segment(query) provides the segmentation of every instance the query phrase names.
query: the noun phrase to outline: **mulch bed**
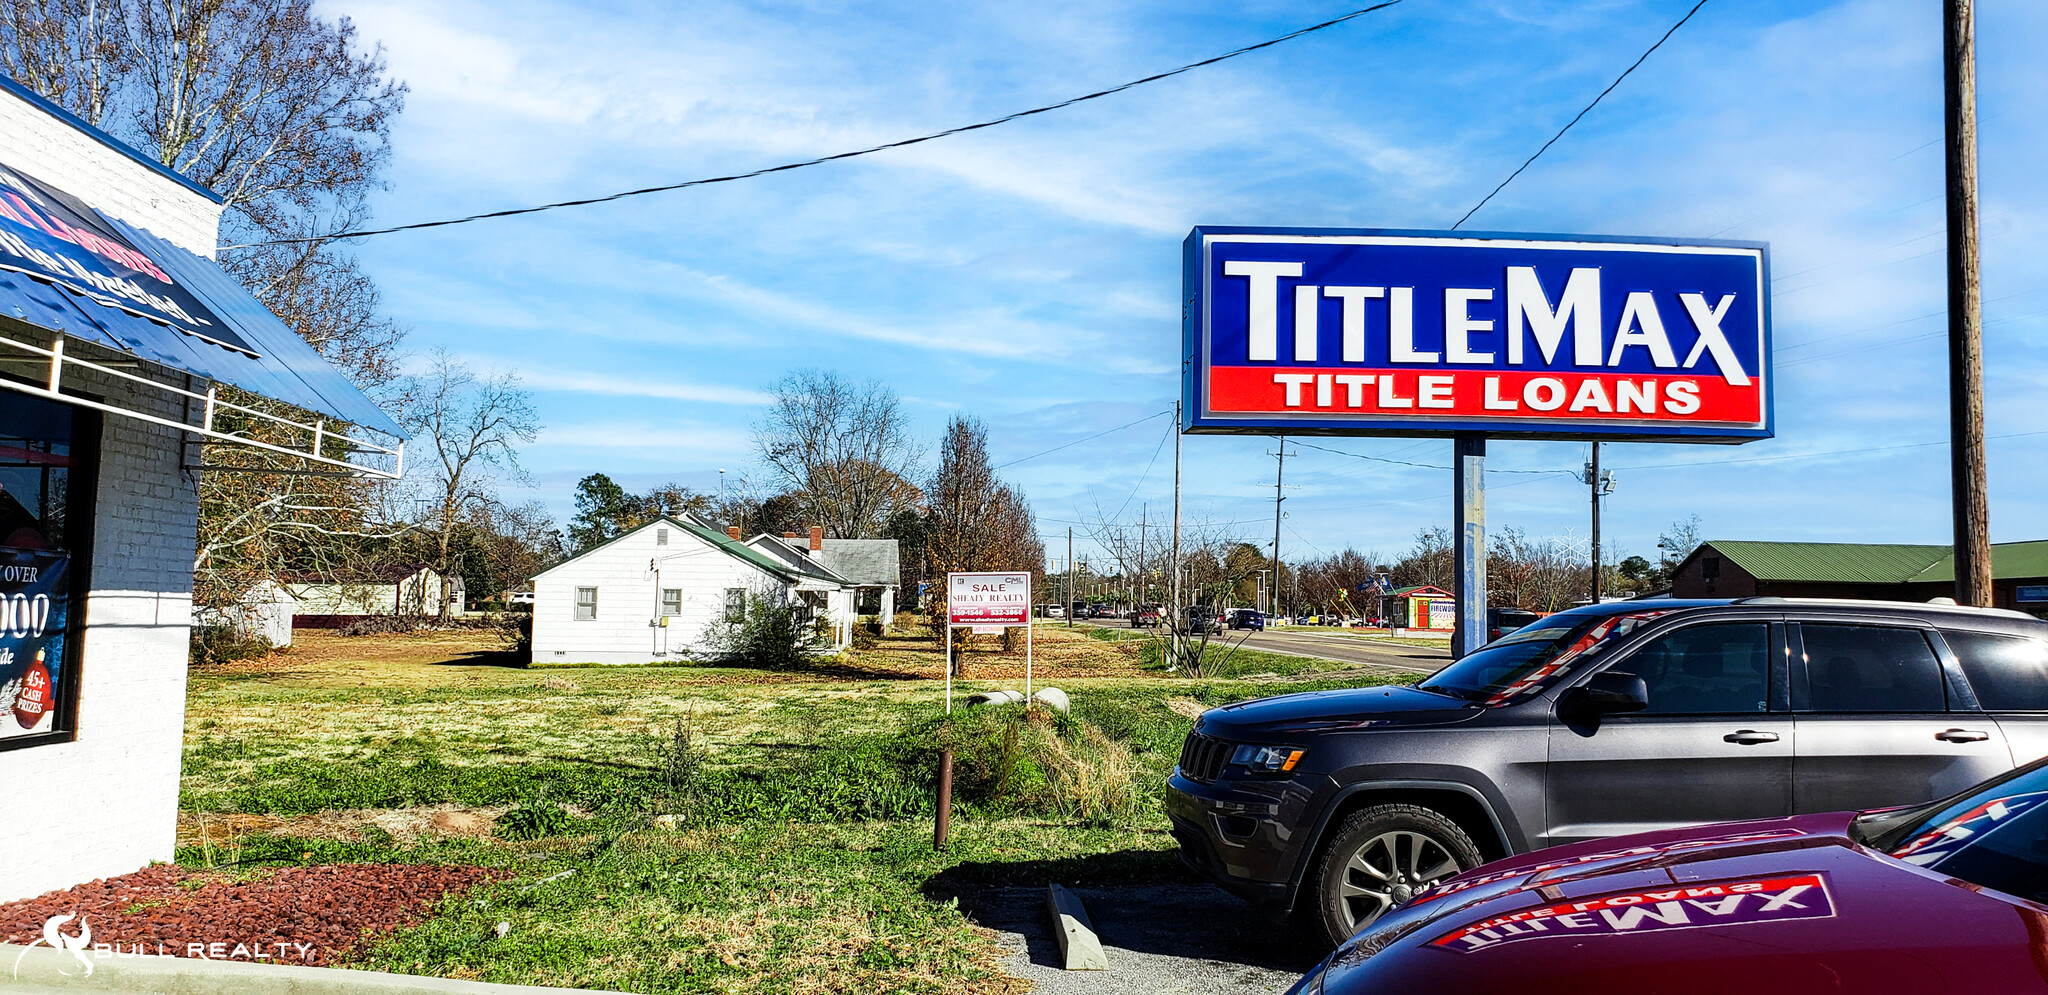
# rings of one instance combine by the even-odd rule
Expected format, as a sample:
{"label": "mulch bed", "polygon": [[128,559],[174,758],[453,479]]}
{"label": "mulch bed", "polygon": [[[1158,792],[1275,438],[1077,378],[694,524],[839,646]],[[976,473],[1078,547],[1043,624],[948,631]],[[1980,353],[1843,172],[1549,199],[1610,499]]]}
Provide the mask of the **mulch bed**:
{"label": "mulch bed", "polygon": [[141,953],[323,966],[342,961],[361,940],[422,922],[444,897],[504,876],[505,872],[467,866],[359,864],[285,867],[247,878],[165,864],[0,906],[0,942],[26,944],[42,937],[44,922],[54,916],[77,915],[59,927],[65,936],[78,936],[82,917],[94,944],[111,944],[117,953],[139,949]]}

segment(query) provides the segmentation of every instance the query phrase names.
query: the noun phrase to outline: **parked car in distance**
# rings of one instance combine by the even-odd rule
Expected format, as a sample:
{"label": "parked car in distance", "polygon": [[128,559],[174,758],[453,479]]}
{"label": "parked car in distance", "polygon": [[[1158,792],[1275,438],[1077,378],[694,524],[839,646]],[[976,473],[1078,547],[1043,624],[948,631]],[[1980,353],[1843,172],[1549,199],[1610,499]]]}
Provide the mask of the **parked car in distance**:
{"label": "parked car in distance", "polygon": [[1190,605],[1185,610],[1187,630],[1190,634],[1215,633],[1223,631],[1223,623],[1215,608],[1207,605]]}
{"label": "parked car in distance", "polygon": [[1050,618],[1065,618],[1065,610],[1062,605],[1055,603],[1043,606],[1043,616]]}
{"label": "parked car in distance", "polygon": [[1816,993],[2039,992],[2048,989],[2041,964],[2041,908],[2048,903],[2048,761],[2038,761],[1942,799],[1915,806],[1669,830],[1556,848],[1483,866],[1422,892],[1349,941],[1291,991],[1324,995],[1431,992],[1581,995],[1592,977],[1654,980],[1655,991],[1680,995],[1750,991],[1789,995]]}
{"label": "parked car in distance", "polygon": [[507,605],[517,605],[532,606],[537,602],[535,592],[529,591],[511,593],[508,598]]}
{"label": "parked car in distance", "polygon": [[1090,607],[1091,618],[1106,619],[1116,617],[1116,613],[1112,606],[1102,603],[1097,603]]}
{"label": "parked car in distance", "polygon": [[1146,604],[1134,609],[1130,622],[1133,628],[1144,627],[1160,627],[1163,615],[1161,606],[1156,604]]}
{"label": "parked car in distance", "polygon": [[1245,608],[1232,611],[1228,619],[1228,628],[1235,630],[1240,629],[1262,631],[1265,626],[1265,618],[1263,613],[1256,609]]}
{"label": "parked car in distance", "polygon": [[1512,608],[1488,608],[1488,641],[1500,638],[1504,634],[1528,626],[1544,615],[1535,612]]}
{"label": "parked car in distance", "polygon": [[1653,600],[1592,605],[1538,619],[1439,671],[1413,688],[1369,687],[1280,696],[1210,709],[1187,737],[1165,801],[1184,860],[1229,890],[1276,913],[1301,911],[1333,945],[1368,925],[1408,895],[1480,863],[1550,846],[1688,825],[1924,803],[2048,753],[2048,623],[2013,611],[1902,603],[1751,598],[1732,601]]}

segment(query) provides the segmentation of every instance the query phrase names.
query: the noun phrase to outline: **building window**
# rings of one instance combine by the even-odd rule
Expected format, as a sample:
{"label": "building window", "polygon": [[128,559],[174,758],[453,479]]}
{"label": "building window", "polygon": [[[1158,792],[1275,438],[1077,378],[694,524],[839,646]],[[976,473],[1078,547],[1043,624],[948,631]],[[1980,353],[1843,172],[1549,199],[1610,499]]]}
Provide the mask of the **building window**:
{"label": "building window", "polygon": [[1701,564],[1701,575],[1704,580],[1712,581],[1718,578],[1721,566],[1721,560],[1717,557],[1703,557]]}
{"label": "building window", "polygon": [[576,593],[574,614],[575,620],[595,620],[597,611],[597,587],[578,587]]}
{"label": "building window", "polygon": [[725,592],[724,616],[726,621],[735,624],[744,622],[746,611],[746,592],[744,588],[727,588]]}
{"label": "building window", "polygon": [[661,614],[667,616],[681,615],[682,593],[680,589],[669,588],[661,591]]}
{"label": "building window", "polygon": [[98,417],[94,413],[10,393],[0,394],[0,749],[72,739],[79,631],[71,606],[86,587],[77,573],[88,561]]}
{"label": "building window", "polygon": [[656,534],[656,544],[659,546],[665,546],[669,544],[669,530],[665,527],[658,527]]}

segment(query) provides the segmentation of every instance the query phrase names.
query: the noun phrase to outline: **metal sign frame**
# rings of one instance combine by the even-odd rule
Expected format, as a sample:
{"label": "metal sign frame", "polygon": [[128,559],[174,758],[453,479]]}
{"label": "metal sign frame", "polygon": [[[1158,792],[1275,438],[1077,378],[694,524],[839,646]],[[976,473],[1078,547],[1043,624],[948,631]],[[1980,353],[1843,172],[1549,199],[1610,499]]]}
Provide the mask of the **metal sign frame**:
{"label": "metal sign frame", "polygon": [[1025,690],[1025,702],[1028,709],[1032,693],[1033,637],[1032,572],[1028,571],[1000,571],[948,572],[943,606],[946,613],[944,664],[946,684],[946,714],[951,714],[953,707],[953,671],[952,638],[954,627],[962,625],[977,629],[987,626],[998,628],[1021,627],[1015,623],[959,621],[955,615],[954,593],[959,581],[971,583],[973,578],[988,578],[1007,583],[1020,577],[1023,584],[1023,622],[1021,626],[1027,630]]}
{"label": "metal sign frame", "polygon": [[[1584,441],[1640,440],[1740,443],[1774,436],[1770,279],[1768,243],[1730,240],[1398,229],[1197,226],[1184,242],[1184,430],[1192,433],[1232,434],[1376,435],[1397,437],[1452,437],[1460,433],[1482,433],[1489,437]],[[1554,304],[1562,328],[1571,283],[1559,283],[1564,270],[1618,268],[1624,263],[1650,271],[1635,275],[1647,280],[1686,261],[1713,262],[1731,271],[1719,275],[1725,283],[1737,266],[1745,271],[1741,288],[1756,297],[1753,302],[1734,302],[1709,321],[1741,322],[1745,333],[1704,351],[1690,339],[1680,344],[1693,347],[1680,364],[1654,367],[1639,374],[1649,378],[1715,380],[1715,368],[1730,349],[1753,362],[1741,375],[1753,381],[1757,400],[1757,417],[1744,421],[1687,422],[1654,414],[1631,417],[1611,411],[1605,417],[1537,414],[1534,409],[1518,415],[1429,414],[1412,394],[1402,414],[1346,414],[1342,402],[1304,405],[1305,410],[1249,412],[1215,406],[1214,351],[1217,247],[1231,244],[1270,254],[1272,246],[1294,246],[1323,257],[1324,266],[1359,265],[1349,260],[1328,264],[1327,257],[1339,252],[1376,254],[1379,260],[1409,267],[1408,278],[1423,275],[1439,285],[1324,287],[1314,302],[1306,333],[1316,341],[1384,334],[1390,319],[1376,313],[1393,305],[1390,292],[1408,289],[1415,339],[1428,345],[1432,327],[1426,318],[1441,316],[1446,303],[1432,295],[1455,286],[1447,281],[1474,274],[1441,273],[1432,268],[1467,265],[1460,255],[1485,254],[1489,259],[1540,262],[1546,266],[1538,278],[1545,308]],[[1498,274],[1475,287],[1503,286],[1496,297],[1470,297],[1467,305],[1498,318],[1473,314],[1472,332],[1490,337],[1473,352],[1498,357],[1482,362],[1450,363],[1441,344],[1419,355],[1429,359],[1391,359],[1369,365],[1361,358],[1280,363],[1285,346],[1272,359],[1252,359],[1254,365],[1278,370],[1320,370],[1324,382],[1300,385],[1303,390],[1330,397],[1328,374],[1385,372],[1437,375],[1437,378],[1558,374],[1561,377],[1596,375],[1576,362],[1576,342],[1551,341],[1552,359],[1539,340],[1532,363],[1508,360],[1515,347],[1502,345],[1518,322],[1506,312],[1512,285]],[[1607,359],[1609,326],[1629,322],[1631,293],[1620,272],[1610,272],[1601,307],[1598,351]],[[1289,294],[1254,305],[1284,343],[1304,334]],[[1661,301],[1670,329],[1682,332],[1700,318],[1677,299]],[[1614,348],[1613,353],[1630,366],[1651,350]],[[1655,290],[1711,292],[1721,285],[1674,284]],[[1431,262],[1414,262],[1399,253],[1429,254]],[[1359,322],[1376,326],[1371,334],[1350,325],[1355,314]],[[1354,291],[1359,301],[1346,301],[1335,291]],[[1503,402],[1516,401],[1512,382]],[[1348,385],[1335,385],[1335,395],[1343,398]],[[1616,369],[1603,362],[1589,369]],[[1654,348],[1666,350],[1670,343],[1661,340]],[[1631,337],[1629,347],[1648,341]],[[1656,318],[1662,337],[1665,318]]]}
{"label": "metal sign frame", "polygon": [[[1455,596],[1459,607],[1453,654],[1460,657],[1484,644],[1486,635],[1485,457],[1488,438],[1577,441],[1650,441],[1738,444],[1775,435],[1768,244],[1729,240],[1428,230],[1196,226],[1183,243],[1184,307],[1180,430],[1184,433],[1428,437],[1453,439]],[[1227,355],[1218,357],[1218,266],[1246,283],[1223,288],[1243,316],[1231,315]],[[1219,244],[1245,247],[1241,258],[1218,260]],[[1693,338],[1675,343],[1667,330],[1689,328]],[[1231,407],[1216,405],[1219,382],[1232,397]],[[1386,348],[1372,348],[1374,316]]]}

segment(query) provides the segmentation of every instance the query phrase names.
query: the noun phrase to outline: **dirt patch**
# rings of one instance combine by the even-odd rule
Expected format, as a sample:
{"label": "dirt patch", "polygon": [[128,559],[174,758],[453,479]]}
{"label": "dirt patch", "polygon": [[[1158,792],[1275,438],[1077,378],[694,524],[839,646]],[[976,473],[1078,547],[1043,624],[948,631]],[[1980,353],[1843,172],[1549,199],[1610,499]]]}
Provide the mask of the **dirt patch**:
{"label": "dirt patch", "polygon": [[503,871],[447,865],[340,865],[283,868],[246,879],[158,864],[144,870],[0,906],[0,942],[27,944],[41,937],[51,917],[76,916],[56,926],[68,937],[90,929],[92,943],[149,953],[325,966],[345,959],[363,940],[421,922],[447,897],[505,875]]}
{"label": "dirt patch", "polygon": [[488,838],[503,807],[469,808],[445,805],[398,809],[333,810],[306,815],[284,816],[180,812],[177,844],[181,846],[225,846],[245,836],[270,835],[360,843],[372,838],[371,828],[405,844],[428,838]]}

